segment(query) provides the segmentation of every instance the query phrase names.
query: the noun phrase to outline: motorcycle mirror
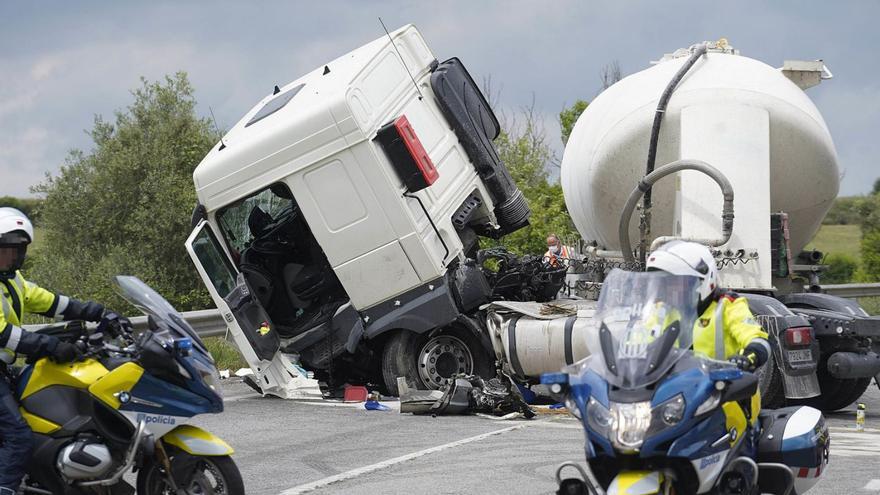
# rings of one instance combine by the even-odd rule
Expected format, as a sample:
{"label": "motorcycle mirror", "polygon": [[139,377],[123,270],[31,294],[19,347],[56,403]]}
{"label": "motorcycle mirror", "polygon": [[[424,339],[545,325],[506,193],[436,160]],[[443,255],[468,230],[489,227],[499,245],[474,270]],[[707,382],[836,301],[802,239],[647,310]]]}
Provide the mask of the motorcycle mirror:
{"label": "motorcycle mirror", "polygon": [[740,378],[732,381],[725,389],[721,391],[721,403],[732,402],[737,402],[750,399],[758,391],[758,379],[756,375],[752,374],[742,374]]}

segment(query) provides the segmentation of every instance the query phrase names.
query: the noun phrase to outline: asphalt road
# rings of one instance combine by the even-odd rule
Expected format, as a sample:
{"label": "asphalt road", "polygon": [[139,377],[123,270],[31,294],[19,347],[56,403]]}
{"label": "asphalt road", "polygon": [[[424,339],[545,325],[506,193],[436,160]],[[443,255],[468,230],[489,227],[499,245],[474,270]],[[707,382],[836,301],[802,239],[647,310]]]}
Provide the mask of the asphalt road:
{"label": "asphalt road", "polygon": [[[227,402],[224,414],[199,417],[194,421],[229,442],[236,450],[234,457],[242,473],[248,494],[318,494],[337,493],[373,495],[381,493],[487,494],[548,493],[555,492],[554,471],[562,461],[583,459],[583,434],[577,421],[566,416],[545,416],[533,421],[503,421],[475,416],[435,418],[363,409],[363,405],[294,401],[259,397],[240,383],[230,382],[225,385]],[[873,383],[861,401],[867,404],[867,430],[855,432],[855,407],[827,416],[832,440],[830,465],[811,494],[880,493],[880,392]]]}

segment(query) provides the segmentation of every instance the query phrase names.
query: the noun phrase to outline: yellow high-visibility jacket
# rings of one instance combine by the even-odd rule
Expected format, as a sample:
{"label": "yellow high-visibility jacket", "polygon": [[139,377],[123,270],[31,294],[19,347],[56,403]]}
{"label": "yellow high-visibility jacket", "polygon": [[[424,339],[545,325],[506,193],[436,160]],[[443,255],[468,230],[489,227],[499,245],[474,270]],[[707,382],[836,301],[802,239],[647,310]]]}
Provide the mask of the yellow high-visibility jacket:
{"label": "yellow high-visibility jacket", "polygon": [[[695,322],[693,330],[693,349],[695,354],[718,360],[726,360],[737,354],[756,338],[767,339],[768,335],[754,317],[748,306],[748,300],[732,292],[726,292],[713,301]],[[643,324],[647,333],[642,338],[652,341],[656,338],[673,322],[681,319],[681,315],[676,309],[667,307],[661,303],[657,303]],[[637,343],[638,336],[629,336],[628,344]]]}
{"label": "yellow high-visibility jacket", "polygon": [[717,300],[713,301],[694,324],[693,347],[695,353],[719,360],[726,360],[740,352],[754,339],[758,338],[767,339],[768,335],[754,317],[745,298],[731,292],[722,294]]}
{"label": "yellow high-visibility jacket", "polygon": [[26,280],[20,271],[16,271],[14,279],[0,279],[0,362],[9,364],[13,361],[16,351],[23,354],[44,353],[44,348],[50,339],[26,332],[22,327],[22,320],[24,313],[38,314],[51,318],[70,320],[100,321],[104,309],[102,305],[92,302],[81,302],[62,295],[57,295]]}

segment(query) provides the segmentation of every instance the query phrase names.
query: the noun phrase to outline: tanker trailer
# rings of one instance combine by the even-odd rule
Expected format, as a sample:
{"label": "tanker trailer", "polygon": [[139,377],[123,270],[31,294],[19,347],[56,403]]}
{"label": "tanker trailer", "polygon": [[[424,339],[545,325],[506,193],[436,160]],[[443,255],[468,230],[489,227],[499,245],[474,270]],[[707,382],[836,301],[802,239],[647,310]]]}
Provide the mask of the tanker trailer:
{"label": "tanker trailer", "polygon": [[[838,192],[839,173],[835,148],[822,116],[804,90],[831,76],[822,62],[787,62],[781,70],[742,55],[723,39],[667,54],[652,67],[622,79],[594,99],[575,124],[562,159],[561,180],[568,210],[582,237],[591,245],[586,265],[598,266],[586,283],[600,283],[606,266],[642,266],[646,252],[671,239],[696,240],[710,246],[716,256],[723,284],[746,295],[774,344],[773,365],[767,367],[762,380],[766,401],[775,406],[786,400],[803,399],[825,410],[841,409],[857,399],[880,370],[880,318],[872,318],[854,302],[822,294],[803,292],[804,283],[798,279],[799,269],[817,273],[815,267],[794,264],[800,252],[814,236]],[[639,214],[632,214],[640,200]]]}

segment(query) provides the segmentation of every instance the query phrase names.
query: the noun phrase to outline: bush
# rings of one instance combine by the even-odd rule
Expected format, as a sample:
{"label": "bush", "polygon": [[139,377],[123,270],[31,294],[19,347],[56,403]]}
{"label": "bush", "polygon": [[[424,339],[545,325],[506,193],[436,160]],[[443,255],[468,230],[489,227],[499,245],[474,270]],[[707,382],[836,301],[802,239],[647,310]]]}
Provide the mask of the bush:
{"label": "bush", "polygon": [[828,269],[822,273],[821,280],[822,284],[836,284],[851,283],[853,280],[859,265],[857,260],[851,256],[843,254],[831,254],[825,257],[824,264],[828,265]]}
{"label": "bush", "polygon": [[873,282],[880,281],[880,229],[875,228],[863,232],[861,243],[862,266],[859,275],[860,282]]}

